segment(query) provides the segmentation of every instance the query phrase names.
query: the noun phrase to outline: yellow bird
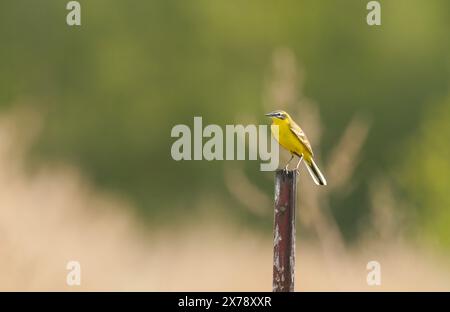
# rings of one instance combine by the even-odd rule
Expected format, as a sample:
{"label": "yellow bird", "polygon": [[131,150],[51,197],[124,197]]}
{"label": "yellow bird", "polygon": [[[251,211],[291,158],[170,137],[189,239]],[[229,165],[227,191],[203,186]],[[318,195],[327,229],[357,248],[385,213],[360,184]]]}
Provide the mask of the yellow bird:
{"label": "yellow bird", "polygon": [[[291,157],[286,165],[285,169],[286,171],[295,154],[300,158],[296,168],[297,170],[302,160],[304,160],[306,166],[312,178],[317,185],[328,185],[325,178],[316,164],[313,159],[313,152],[310,143],[302,129],[292,119],[289,114],[281,110],[278,110],[267,114],[272,120],[271,130],[272,134],[279,144],[291,153]],[[276,130],[276,126],[278,126],[278,131]]]}

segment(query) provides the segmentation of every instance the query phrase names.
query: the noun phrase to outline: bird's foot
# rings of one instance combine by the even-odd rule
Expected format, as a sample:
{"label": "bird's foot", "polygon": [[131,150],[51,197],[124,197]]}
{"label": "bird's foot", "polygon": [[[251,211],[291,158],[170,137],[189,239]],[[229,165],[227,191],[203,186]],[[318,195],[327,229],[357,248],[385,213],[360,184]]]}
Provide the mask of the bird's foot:
{"label": "bird's foot", "polygon": [[302,163],[303,157],[304,156],[301,156],[299,160],[295,169],[296,172],[299,173],[299,168],[301,161]]}

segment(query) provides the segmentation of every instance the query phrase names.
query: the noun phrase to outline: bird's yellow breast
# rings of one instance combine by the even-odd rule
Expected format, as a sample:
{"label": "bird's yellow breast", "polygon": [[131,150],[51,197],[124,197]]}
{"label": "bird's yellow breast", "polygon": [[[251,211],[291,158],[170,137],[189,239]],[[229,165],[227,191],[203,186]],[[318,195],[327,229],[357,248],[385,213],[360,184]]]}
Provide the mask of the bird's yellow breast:
{"label": "bird's yellow breast", "polygon": [[[271,127],[271,131],[274,137],[278,142],[281,146],[290,152],[298,155],[299,156],[303,155],[305,159],[309,159],[311,156],[309,152],[305,146],[301,142],[297,136],[291,131],[288,120],[284,120],[274,119]],[[276,128],[278,125],[278,135],[276,129]]]}

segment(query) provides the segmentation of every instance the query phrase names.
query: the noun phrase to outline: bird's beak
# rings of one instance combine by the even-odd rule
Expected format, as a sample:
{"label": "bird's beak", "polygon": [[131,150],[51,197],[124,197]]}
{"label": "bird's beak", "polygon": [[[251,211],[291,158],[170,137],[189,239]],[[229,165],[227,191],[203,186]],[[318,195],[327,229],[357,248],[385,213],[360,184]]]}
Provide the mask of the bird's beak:
{"label": "bird's beak", "polygon": [[271,113],[266,113],[265,116],[272,117],[274,117],[275,113],[273,112],[269,112]]}

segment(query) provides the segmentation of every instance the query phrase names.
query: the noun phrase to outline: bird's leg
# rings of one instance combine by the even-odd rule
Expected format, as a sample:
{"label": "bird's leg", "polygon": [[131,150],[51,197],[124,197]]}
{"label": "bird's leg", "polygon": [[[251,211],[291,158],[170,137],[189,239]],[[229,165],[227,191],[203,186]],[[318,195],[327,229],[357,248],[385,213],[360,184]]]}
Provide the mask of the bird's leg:
{"label": "bird's leg", "polygon": [[291,153],[291,158],[290,159],[287,163],[284,169],[287,173],[288,170],[288,167],[290,162],[291,162],[294,157],[293,153],[292,155]]}
{"label": "bird's leg", "polygon": [[299,160],[295,169],[297,172],[298,170],[298,168],[303,159],[303,155],[302,155]]}

